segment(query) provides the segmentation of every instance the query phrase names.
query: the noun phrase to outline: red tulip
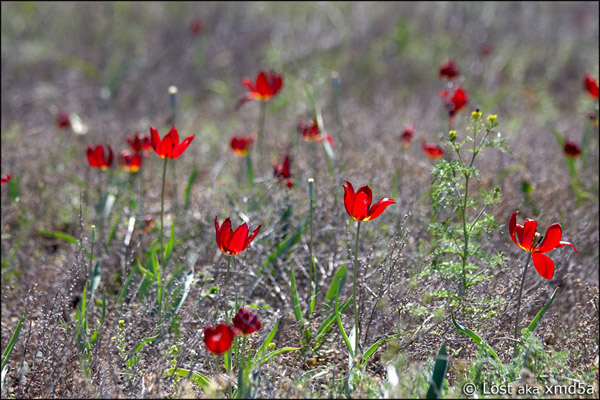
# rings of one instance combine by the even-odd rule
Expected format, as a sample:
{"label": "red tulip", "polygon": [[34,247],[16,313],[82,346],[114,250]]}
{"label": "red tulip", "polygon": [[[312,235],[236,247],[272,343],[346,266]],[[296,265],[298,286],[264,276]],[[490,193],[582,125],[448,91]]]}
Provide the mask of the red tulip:
{"label": "red tulip", "polygon": [[149,153],[152,148],[152,145],[150,135],[143,135],[137,131],[134,137],[127,136],[126,140],[130,146],[133,151],[142,153],[145,158]]}
{"label": "red tulip", "polygon": [[110,146],[106,146],[108,150],[108,156],[109,157],[105,158],[104,153],[104,145],[97,145],[95,148],[91,145],[86,148],[88,161],[90,166],[104,170],[108,169],[112,163],[113,159],[113,152]]}
{"label": "red tulip", "polygon": [[130,173],[134,173],[138,172],[141,166],[142,161],[142,157],[137,153],[133,154],[127,150],[122,150],[119,156],[119,164],[123,170]]}
{"label": "red tulip", "polygon": [[1,181],[1,185],[5,185],[6,184],[11,180],[12,176],[12,174],[5,174],[7,175],[3,175],[0,177]]}
{"label": "red tulip", "polygon": [[200,19],[198,18],[194,18],[190,23],[190,27],[189,25],[190,30],[194,36],[200,36],[202,33],[204,28],[202,23]]}
{"label": "red tulip", "polygon": [[405,148],[409,147],[414,136],[414,130],[413,125],[408,125],[404,130],[400,136],[400,139],[402,147]]}
{"label": "red tulip", "polygon": [[301,134],[303,139],[308,142],[310,141],[321,142],[325,138],[331,145],[335,144],[333,138],[327,134],[322,135],[316,119],[313,119],[310,124],[306,124],[300,120],[297,127],[298,132]]}
{"label": "red tulip", "polygon": [[293,188],[293,183],[290,178],[291,178],[290,167],[290,160],[288,155],[285,155],[282,164],[280,165],[276,162],[272,163],[274,170],[274,177],[278,179],[278,182],[285,183],[288,188]]}
{"label": "red tulip", "polygon": [[584,81],[584,89],[588,91],[590,95],[594,98],[599,98],[599,87],[598,80],[593,77],[592,75],[588,74],[586,74]]}
{"label": "red tulip", "polygon": [[438,145],[434,143],[429,143],[423,140],[422,141],[422,147],[423,151],[427,157],[431,160],[436,160],[442,157],[444,153],[443,149]]}
{"label": "red tulip", "polygon": [[70,119],[69,115],[66,111],[62,110],[57,114],[57,117],[56,122],[59,129],[67,129],[71,127]]}
{"label": "red tulip", "polygon": [[251,312],[244,308],[241,308],[235,316],[233,320],[234,329],[243,334],[246,335],[250,334],[261,329],[261,322],[258,318],[257,314]]}
{"label": "red tulip", "polygon": [[216,239],[218,247],[224,254],[232,256],[243,252],[254,239],[262,226],[260,224],[249,236],[249,228],[245,222],[234,231],[232,231],[230,218],[227,218],[219,228],[218,218],[216,215],[215,219]]}
{"label": "red tulip", "polygon": [[178,133],[174,125],[161,141],[160,137],[156,129],[150,127],[151,137],[151,144],[156,153],[162,158],[178,158],[187,148],[194,138],[193,135],[186,138],[180,143]]}
{"label": "red tulip", "polygon": [[456,63],[454,60],[449,60],[441,65],[440,68],[439,75],[440,73],[440,79],[452,79],[459,75],[459,74]]}
{"label": "red tulip", "polygon": [[372,192],[369,186],[363,186],[355,193],[353,186],[349,181],[345,181],[346,185],[343,186],[345,191],[344,196],[344,202],[346,210],[351,217],[356,220],[361,222],[371,220],[376,218],[390,205],[395,203],[395,200],[388,198],[383,198],[371,206],[372,198]]}
{"label": "red tulip", "polygon": [[565,154],[569,157],[579,157],[582,153],[582,152],[577,142],[566,140],[564,146],[564,150]]}
{"label": "red tulip", "polygon": [[204,342],[207,349],[211,352],[217,354],[222,354],[228,351],[231,347],[235,337],[235,333],[232,327],[223,323],[219,323],[216,327],[208,326],[204,327],[203,331],[204,335]]}
{"label": "red tulip", "polygon": [[148,233],[151,232],[155,225],[154,221],[150,213],[145,213],[143,217],[144,222],[145,226],[143,230],[144,233]]}
{"label": "red tulip", "polygon": [[283,78],[281,74],[278,74],[272,71],[265,72],[261,70],[256,79],[256,83],[254,86],[248,77],[243,78],[242,83],[248,88],[249,92],[237,102],[236,108],[238,108],[244,103],[251,100],[268,101],[281,90],[283,83]]}
{"label": "red tulip", "polygon": [[238,136],[234,134],[231,139],[231,148],[235,155],[243,157],[247,155],[253,143],[256,139],[256,135],[254,133],[248,136]]}
{"label": "red tulip", "polygon": [[439,92],[439,95],[444,98],[445,106],[448,110],[450,117],[452,117],[465,106],[468,102],[469,95],[460,87],[458,87],[452,95],[452,96],[445,90]]}

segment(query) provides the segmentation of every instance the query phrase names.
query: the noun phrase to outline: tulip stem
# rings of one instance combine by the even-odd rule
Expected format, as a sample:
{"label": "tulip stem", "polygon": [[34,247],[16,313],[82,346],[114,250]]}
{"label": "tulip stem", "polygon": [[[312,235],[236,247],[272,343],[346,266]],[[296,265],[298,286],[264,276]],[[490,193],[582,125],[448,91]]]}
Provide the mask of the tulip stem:
{"label": "tulip stem", "polygon": [[469,179],[469,175],[467,172],[465,175],[465,187],[464,200],[462,214],[463,225],[464,245],[463,253],[462,258],[462,286],[461,295],[465,295],[467,287],[466,276],[466,264],[468,256],[468,249],[469,233],[467,229],[467,219],[466,215],[467,209],[468,191]]}
{"label": "tulip stem", "polygon": [[[308,308],[308,316],[311,316],[314,311],[316,300],[317,293],[318,289],[318,283],[317,272],[315,263],[313,255],[313,208],[314,186],[314,178],[308,178],[310,206],[309,209],[310,237],[309,251],[310,251],[309,290],[308,297],[309,295]],[[313,290],[313,281],[314,283],[314,293]]]}
{"label": "tulip stem", "polygon": [[[266,156],[264,152],[264,143],[263,145],[264,140],[263,135],[264,137],[264,131],[266,115],[267,103],[266,101],[260,101],[259,127],[257,135],[257,145],[259,152],[259,159],[264,160]],[[261,167],[258,172],[264,172]]]}
{"label": "tulip stem", "polygon": [[[227,289],[229,285],[229,281],[230,269],[233,256],[227,256],[228,261],[227,264],[226,274],[225,283],[225,288]],[[228,306],[226,303],[225,310],[225,318],[227,322],[228,320]]]}
{"label": "tulip stem", "polygon": [[[163,174],[162,179],[161,202],[161,229],[160,233],[161,253],[165,254],[164,253],[164,244],[163,240],[164,222],[164,201],[165,185],[167,166],[168,158],[164,157]],[[164,258],[163,261],[164,263]]]}
{"label": "tulip stem", "polygon": [[518,336],[518,329],[520,313],[521,298],[525,279],[526,273],[529,265],[532,258],[532,254],[527,257],[527,261],[522,275],[518,298],[515,325],[515,340],[517,340],[514,345],[514,349],[513,360],[516,356],[517,352]]}
{"label": "tulip stem", "polygon": [[354,309],[355,331],[355,345],[354,354],[358,356],[359,346],[359,330],[358,319],[357,296],[356,292],[357,284],[357,274],[358,252],[359,235],[360,231],[361,221],[358,221],[356,237],[355,250],[354,268],[353,281],[353,297]]}

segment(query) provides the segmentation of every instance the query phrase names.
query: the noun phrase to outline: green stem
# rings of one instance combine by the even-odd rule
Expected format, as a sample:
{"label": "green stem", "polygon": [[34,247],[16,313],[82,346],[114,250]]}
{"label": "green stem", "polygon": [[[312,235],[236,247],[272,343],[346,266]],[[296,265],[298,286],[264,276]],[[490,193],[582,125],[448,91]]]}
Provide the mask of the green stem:
{"label": "green stem", "polygon": [[251,187],[255,186],[254,185],[254,176],[251,159],[250,152],[248,152],[248,153],[245,158],[246,158],[247,169],[247,173],[248,181]]}
{"label": "green stem", "polygon": [[467,204],[468,196],[469,174],[465,174],[465,189],[463,207],[462,213],[463,225],[464,244],[464,248],[462,257],[462,286],[461,295],[464,295],[466,292],[466,264],[468,256],[468,248],[469,234],[467,230],[466,213]]}
{"label": "green stem", "polygon": [[[229,281],[230,269],[233,256],[227,256],[228,261],[227,264],[226,276],[225,285],[225,289],[227,289],[229,285]],[[225,317],[227,323],[228,321],[228,314],[229,316],[228,310],[228,306],[226,301],[225,310]]]}
{"label": "green stem", "polygon": [[[260,101],[259,129],[257,135],[257,145],[259,152],[259,159],[264,160],[266,156],[264,152],[264,143],[263,145],[264,140],[263,135],[264,137],[264,131],[266,115],[267,103],[266,101]],[[260,168],[259,171],[262,172],[262,168]]]}
{"label": "green stem", "polygon": [[358,319],[357,296],[356,292],[357,284],[357,274],[358,252],[359,235],[360,231],[361,221],[358,221],[356,237],[355,250],[354,268],[353,281],[353,297],[354,309],[355,331],[355,355],[358,355],[359,347],[359,336]]}
{"label": "green stem", "polygon": [[[310,316],[314,310],[314,304],[317,293],[317,273],[313,255],[313,208],[314,186],[314,178],[308,179],[309,189],[309,194],[310,206],[309,210],[310,234],[310,242],[309,246],[310,258],[310,265],[309,290],[309,294],[308,292],[309,300],[308,315]],[[314,282],[314,294],[313,291],[313,280]]]}
{"label": "green stem", "polygon": [[[522,293],[525,279],[527,270],[529,265],[532,258],[532,254],[527,257],[527,261],[522,275],[518,298],[515,325],[515,339],[518,340],[518,329],[520,313],[520,309]],[[517,346],[518,342],[515,342],[514,349],[513,358],[516,357],[517,350]]]}
{"label": "green stem", "polygon": [[161,253],[165,254],[164,253],[163,233],[164,227],[164,199],[165,187],[166,175],[168,158],[164,158],[163,174],[162,179],[161,202],[161,229],[160,233]]}

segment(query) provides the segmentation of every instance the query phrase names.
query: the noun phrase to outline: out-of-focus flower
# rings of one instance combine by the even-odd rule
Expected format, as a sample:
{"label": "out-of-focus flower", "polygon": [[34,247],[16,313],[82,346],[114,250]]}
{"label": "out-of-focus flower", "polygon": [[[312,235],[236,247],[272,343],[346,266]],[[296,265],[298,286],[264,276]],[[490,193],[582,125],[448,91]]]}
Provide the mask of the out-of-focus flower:
{"label": "out-of-focus flower", "polygon": [[155,223],[150,213],[145,213],[143,218],[144,220],[144,226],[145,224],[143,231],[144,233],[148,233],[151,232],[155,225]]}
{"label": "out-of-focus flower", "polygon": [[436,160],[442,157],[444,153],[443,149],[438,145],[434,143],[430,143],[423,140],[422,141],[422,147],[423,151],[427,157],[431,160]]}
{"label": "out-of-focus flower", "polygon": [[442,64],[441,63],[439,74],[440,75],[440,79],[447,79],[451,80],[452,79],[459,75],[459,74],[456,63],[454,60],[450,60],[446,62]]}
{"label": "out-of-focus flower", "polygon": [[479,53],[481,57],[486,57],[491,54],[494,48],[492,44],[488,42],[485,42],[481,44],[479,48]]}
{"label": "out-of-focus flower", "polygon": [[569,157],[574,157],[572,158],[579,157],[582,153],[580,147],[577,142],[569,140],[566,140],[564,146],[564,150],[565,154]]}
{"label": "out-of-focus flower", "polygon": [[202,23],[200,19],[199,18],[195,18],[193,19],[192,19],[189,26],[191,33],[195,36],[200,36],[202,33],[204,28]]}
{"label": "out-of-focus flower", "polygon": [[281,74],[278,74],[272,71],[266,72],[261,70],[257,76],[255,85],[252,83],[248,77],[243,78],[242,83],[248,88],[249,92],[237,102],[236,109],[246,102],[251,100],[268,101],[281,90],[283,83],[283,78]]}
{"label": "out-of-focus flower", "polygon": [[290,178],[291,178],[290,165],[290,160],[288,155],[285,155],[282,164],[280,165],[276,162],[272,163],[274,170],[274,177],[278,179],[278,182],[285,183],[288,188],[293,188],[293,183]]}
{"label": "out-of-focus flower", "polygon": [[256,139],[257,135],[254,133],[248,136],[241,136],[233,135],[230,142],[231,148],[235,155],[242,157],[247,156],[248,153],[253,144]]}
{"label": "out-of-focus flower", "polygon": [[598,80],[594,78],[591,74],[587,74],[585,75],[584,84],[584,89],[594,98],[599,98],[599,87]]}
{"label": "out-of-focus flower", "polygon": [[413,139],[414,135],[414,129],[413,125],[408,125],[404,130],[400,136],[400,138],[401,144],[403,148],[408,148],[410,145]]}
{"label": "out-of-focus flower", "polygon": [[543,254],[564,246],[572,246],[573,250],[577,253],[574,245],[569,242],[561,241],[562,231],[560,224],[556,223],[549,226],[543,238],[536,232],[537,222],[529,218],[525,220],[524,227],[516,223],[517,210],[512,215],[509,222],[509,231],[512,241],[520,248],[532,254],[533,263],[539,274],[546,279],[552,279],[555,269],[553,261]]}
{"label": "out-of-focus flower", "polygon": [[208,326],[204,327],[203,331],[204,335],[204,342],[207,349],[211,352],[217,354],[222,354],[226,352],[231,348],[235,335],[234,329],[230,326],[224,323],[219,323],[216,327]]}
{"label": "out-of-focus flower", "polygon": [[71,123],[69,114],[65,111],[61,109],[57,115],[57,117],[56,122],[59,129],[67,129],[71,127]]}
{"label": "out-of-focus flower", "polygon": [[137,131],[134,137],[130,137],[132,136],[127,136],[126,140],[133,151],[137,152],[141,152],[144,157],[148,156],[152,147],[151,139],[150,135],[143,135]]}
{"label": "out-of-focus flower", "polygon": [[589,113],[588,114],[588,118],[594,126],[598,126],[598,116],[597,112],[591,112]]}
{"label": "out-of-focus flower", "polygon": [[309,124],[307,124],[300,120],[298,123],[297,128],[298,133],[300,133],[303,139],[308,142],[312,141],[317,142],[321,142],[324,138],[328,141],[330,145],[334,146],[334,141],[332,137],[325,133],[323,136],[317,122],[314,118]]}
{"label": "out-of-focus flower", "polygon": [[95,148],[93,145],[89,145],[86,150],[87,154],[88,161],[91,166],[102,170],[106,170],[111,166],[113,159],[113,152],[110,146],[106,146],[108,150],[108,155],[109,156],[105,157],[105,151],[103,145],[97,145]]}
{"label": "out-of-focus flower", "polygon": [[151,137],[151,144],[156,153],[162,158],[178,158],[187,148],[194,138],[193,135],[186,138],[180,143],[178,133],[174,125],[161,141],[160,137],[156,129],[150,127]]}
{"label": "out-of-focus flower", "polygon": [[457,88],[452,95],[447,91],[443,90],[438,93],[444,99],[445,105],[448,111],[451,118],[467,104],[469,96],[461,87],[457,87]]}
{"label": "out-of-focus flower", "polygon": [[349,215],[354,219],[361,222],[368,221],[376,218],[390,205],[395,203],[395,200],[390,198],[383,198],[371,206],[372,198],[372,192],[369,186],[366,185],[359,188],[356,194],[353,187],[349,181],[345,181],[344,190],[344,202],[345,208]]}
{"label": "out-of-focus flower", "polygon": [[11,180],[12,176],[12,174],[5,174],[7,175],[3,175],[0,177],[1,181],[1,185],[5,185],[6,184]]}
{"label": "out-of-focus flower", "polygon": [[219,248],[225,255],[233,256],[243,252],[254,239],[262,226],[260,224],[250,235],[248,226],[245,222],[234,231],[232,231],[230,218],[227,218],[219,228],[218,216],[215,217],[216,241]]}
{"label": "out-of-focus flower", "polygon": [[258,318],[257,314],[253,313],[249,311],[245,308],[240,308],[233,320],[234,329],[239,333],[246,335],[250,334],[261,329],[261,322]]}
{"label": "out-of-focus flower", "polygon": [[129,150],[124,150],[120,152],[118,161],[121,168],[125,171],[130,173],[134,173],[138,172],[141,167],[142,159],[141,155],[137,153],[132,154]]}

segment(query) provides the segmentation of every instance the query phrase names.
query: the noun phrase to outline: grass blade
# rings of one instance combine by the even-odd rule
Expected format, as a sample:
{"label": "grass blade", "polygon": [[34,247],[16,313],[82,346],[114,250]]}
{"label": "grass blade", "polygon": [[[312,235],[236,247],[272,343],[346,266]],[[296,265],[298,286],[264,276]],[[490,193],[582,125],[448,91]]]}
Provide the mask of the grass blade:
{"label": "grass blade", "polygon": [[500,360],[498,356],[490,346],[473,331],[469,329],[458,323],[454,317],[452,310],[451,311],[451,315],[452,321],[456,329],[462,333],[468,336],[478,344],[486,348],[491,355],[500,362]]}
{"label": "grass blade", "polygon": [[530,324],[527,329],[532,333],[534,332],[537,327],[537,326],[544,315],[551,305],[554,300],[556,294],[558,290],[558,286],[554,291],[549,300],[546,304],[537,314]]}
{"label": "grass blade", "polygon": [[300,241],[303,232],[306,227],[307,222],[309,218],[305,218],[296,229],[281,242],[276,248],[266,259],[263,264],[263,268],[268,271],[268,268],[276,259],[281,258],[287,254],[287,253],[293,245]]}
{"label": "grass blade", "polygon": [[297,321],[303,324],[303,319],[302,314],[299,303],[297,290],[293,266],[291,266],[290,269],[290,275],[291,287],[292,299],[294,310],[295,317]]}
{"label": "grass blade", "polygon": [[334,305],[335,303],[335,314],[338,326],[348,349],[349,354],[350,358],[354,358],[354,352],[352,346],[344,329],[342,323],[338,306],[338,299],[339,291],[336,295]]}
{"label": "grass blade", "polygon": [[437,355],[432,376],[430,381],[430,385],[426,395],[426,399],[437,399],[441,398],[441,391],[444,380],[447,372],[448,366],[448,359],[445,342],[440,349]]}
{"label": "grass blade", "polygon": [[257,351],[254,357],[254,362],[256,362],[260,356],[261,358],[274,338],[278,328],[279,323],[279,319],[277,319],[274,326],[271,331],[266,338]]}
{"label": "grass blade", "polygon": [[257,367],[267,362],[274,357],[279,354],[287,352],[299,350],[301,348],[299,347],[284,347],[273,351],[264,357],[259,360],[259,361],[255,363],[255,367]]}
{"label": "grass blade", "polygon": [[17,326],[9,343],[2,355],[1,364],[0,370],[4,370],[13,350],[15,344],[17,340],[24,320],[26,316],[27,311],[25,311]]}
{"label": "grass blade", "polygon": [[168,368],[162,375],[177,375],[184,378],[188,378],[192,381],[200,386],[205,392],[205,393],[209,393],[210,389],[210,379],[204,375],[200,373],[196,372],[190,375],[191,370],[180,368],[177,369],[173,368]]}
{"label": "grass blade", "polygon": [[190,204],[190,197],[191,189],[195,181],[198,172],[197,167],[197,165],[194,165],[193,169],[188,180],[188,181],[184,194],[184,210],[188,211]]}

